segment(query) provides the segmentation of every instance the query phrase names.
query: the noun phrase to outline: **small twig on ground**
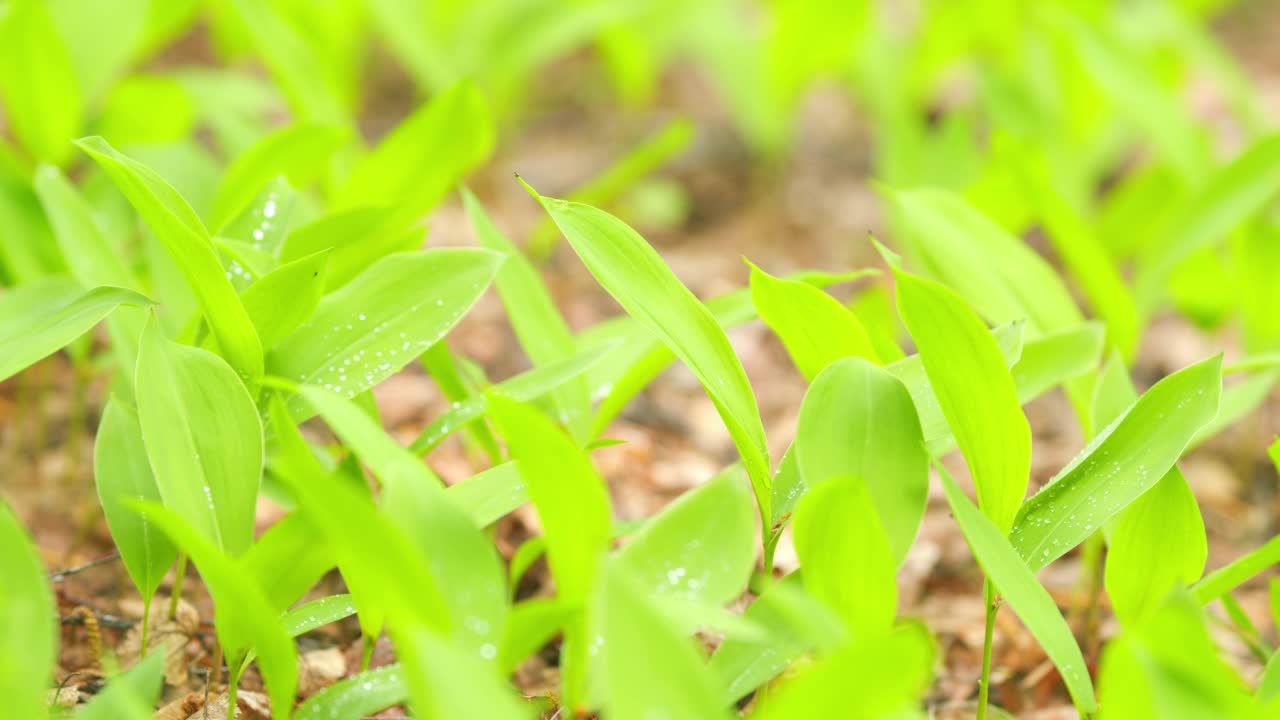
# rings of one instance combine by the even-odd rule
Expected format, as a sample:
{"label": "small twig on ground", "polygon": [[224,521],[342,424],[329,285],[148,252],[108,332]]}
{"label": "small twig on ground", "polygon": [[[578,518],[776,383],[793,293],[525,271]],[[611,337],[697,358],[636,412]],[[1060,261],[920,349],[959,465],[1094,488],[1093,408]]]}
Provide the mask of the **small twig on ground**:
{"label": "small twig on ground", "polygon": [[[138,621],[95,611],[93,614],[99,626],[115,629],[126,630],[136,625]],[[64,625],[85,625],[85,618],[82,613],[78,612],[74,614],[60,618],[60,623]]]}
{"label": "small twig on ground", "polygon": [[121,557],[119,553],[113,553],[113,554],[70,568],[50,574],[49,577],[50,582],[61,582],[67,577],[77,574],[89,569],[118,561]]}

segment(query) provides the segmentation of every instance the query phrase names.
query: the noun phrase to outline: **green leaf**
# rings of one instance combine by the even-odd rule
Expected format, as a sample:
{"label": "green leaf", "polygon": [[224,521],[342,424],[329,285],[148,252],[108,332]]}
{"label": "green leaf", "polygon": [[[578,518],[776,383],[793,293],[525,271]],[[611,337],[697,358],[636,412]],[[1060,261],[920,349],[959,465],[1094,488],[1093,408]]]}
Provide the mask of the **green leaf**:
{"label": "green leaf", "polygon": [[34,159],[57,164],[65,163],[71,151],[69,140],[79,134],[82,120],[82,99],[69,49],[60,35],[49,12],[48,3],[42,0],[16,0],[8,4],[6,15],[0,18],[0,97],[3,101],[8,128]]}
{"label": "green leaf", "polygon": [[[56,167],[45,165],[36,170],[33,185],[52,227],[57,245],[74,278],[87,287],[105,285],[134,289],[140,286],[119,252],[108,240],[103,230],[94,219],[92,208]],[[145,322],[142,311],[112,313],[106,320],[113,348],[122,367],[133,367],[136,361],[136,346]]]}
{"label": "green leaf", "polygon": [[1083,541],[1150,488],[1172,468],[1196,431],[1216,415],[1221,391],[1221,356],[1215,356],[1164,378],[1096,436],[1085,449],[1021,507],[1009,539],[1032,570],[1041,569]]}
{"label": "green leaf", "polygon": [[177,344],[163,338],[155,318],[149,322],[141,338],[135,383],[139,418],[147,453],[163,502],[223,552],[233,557],[243,554],[252,543],[256,500],[264,460],[263,429],[253,398],[231,367],[219,357],[202,349]]}
{"label": "green leaf", "polygon": [[612,216],[593,207],[540,196],[526,185],[554,220],[594,277],[633,318],[655,335],[692,370],[712,400],[739,451],[756,494],[762,518],[769,518],[770,466],[764,432],[755,397],[742,366],[719,323],[709,310],[683,285],[658,254],[638,233]]}
{"label": "green leaf", "polygon": [[257,194],[278,176],[286,176],[295,187],[301,187],[319,174],[331,156],[351,139],[351,130],[343,126],[312,123],[300,123],[283,128],[263,137],[237,156],[227,167],[215,193],[209,217],[209,226],[219,232],[250,205]]}
{"label": "green leaf", "polygon": [[320,413],[337,435],[371,468],[383,484],[382,503],[385,514],[414,540],[440,588],[466,588],[466,592],[449,592],[444,595],[450,623],[460,644],[490,660],[495,659],[507,608],[506,576],[492,543],[444,491],[441,481],[416,457],[385,433],[376,422],[352,403],[330,392],[305,386],[299,390],[306,401]]}
{"label": "green leaf", "polygon": [[609,717],[616,720],[644,720],[650,718],[728,718],[729,714],[719,698],[712,675],[690,639],[676,633],[662,614],[647,599],[647,595],[622,567],[611,563],[604,582],[602,608],[604,682],[607,688],[605,708]]}
{"label": "green leaf", "polygon": [[1099,720],[1192,720],[1211,717],[1234,720],[1259,719],[1265,716],[1252,710],[1242,679],[1220,656],[1199,609],[1185,594],[1177,593],[1136,629],[1128,629],[1104,648],[1098,682],[1102,709]]}
{"label": "green leaf", "polygon": [[421,626],[411,626],[394,633],[398,656],[405,669],[405,675],[410,690],[411,706],[418,717],[439,720],[451,720],[455,718],[470,718],[476,720],[505,720],[526,719],[531,715],[530,708],[516,699],[509,684],[492,671],[485,656],[463,651]]}
{"label": "green leaf", "polygon": [[533,598],[514,605],[506,624],[498,664],[499,669],[504,675],[515,671],[518,665],[553,638],[560,628],[570,623],[573,617],[581,612],[580,608],[565,604],[557,599]]}
{"label": "green leaf", "polygon": [[[524,402],[532,402],[580,378],[607,356],[611,346],[587,350],[530,370],[498,383],[490,391],[511,399]],[[454,403],[430,423],[411,444],[411,450],[418,454],[425,454],[435,448],[453,431],[483,416],[487,407],[487,402],[484,395],[475,395]]]}
{"label": "green leaf", "polygon": [[315,51],[284,18],[279,15],[273,5],[252,0],[233,0],[232,5],[249,40],[287,99],[296,116],[304,120],[328,122],[338,122],[347,119],[347,114],[336,92],[326,81],[325,75],[316,71],[322,64]]}
{"label": "green leaf", "polygon": [[[917,412],[928,451],[931,456],[938,456],[955,447],[955,441],[934,389],[919,355],[911,355],[887,365],[884,369],[902,382],[910,393]],[[1019,361],[1024,348],[1023,333],[1025,323],[1015,323],[998,327],[991,331],[1007,365],[1012,367]]]}
{"label": "green leaf", "polygon": [[[545,366],[575,355],[576,347],[572,332],[554,302],[546,285],[531,262],[495,226],[473,194],[464,188],[462,192],[463,203],[473,229],[481,245],[506,254],[508,258],[494,281],[513,329],[523,349],[535,366]],[[553,397],[562,419],[578,442],[584,442],[590,430],[591,401],[585,379],[575,378],[553,392]]]}
{"label": "green leaf", "polygon": [[[280,479],[314,528],[324,535],[359,609],[361,627],[372,637],[380,633],[384,619],[390,614],[403,622],[424,623],[438,632],[450,632],[452,623],[443,594],[425,560],[405,531],[375,508],[367,486],[359,486],[337,472],[330,472],[321,466],[299,431],[280,395],[272,394],[268,416],[281,453],[290,459],[282,467]],[[378,553],[363,552],[366,547],[378,547]]]}
{"label": "green leaf", "polygon": [[1186,180],[1194,180],[1204,169],[1207,158],[1206,132],[1194,119],[1181,100],[1163,86],[1150,64],[1144,61],[1137,47],[1123,41],[1108,29],[1085,21],[1082,17],[1060,10],[1058,17],[1064,41],[1068,42],[1089,76],[1116,106],[1118,116],[1129,124]]}
{"label": "green leaf", "polygon": [[1029,479],[1031,442],[1030,429],[1018,400],[1016,389],[998,345],[982,322],[959,296],[939,284],[895,270],[899,310],[913,338],[942,410],[969,467],[983,512],[1005,533],[1011,527],[1025,494]]}
{"label": "green leaf", "polygon": [[1280,373],[1275,369],[1259,372],[1239,382],[1224,386],[1218,414],[1197,432],[1189,444],[1188,450],[1192,449],[1226,429],[1259,408],[1268,396]]}
{"label": "green leaf", "polygon": [[611,519],[609,498],[604,483],[584,453],[548,419],[534,409],[497,395],[489,395],[490,412],[528,486],[528,494],[538,512],[545,534],[548,558],[557,586],[558,596],[571,603],[584,603],[590,592],[600,558],[609,545]]}
{"label": "green leaf", "polygon": [[1050,595],[1038,581],[1032,571],[1005,538],[1004,532],[978,510],[942,466],[938,464],[945,492],[958,524],[977,560],[990,580],[1014,609],[1057,668],[1078,709],[1084,714],[1096,712],[1097,706],[1086,663],[1070,630]]}
{"label": "green leaf", "polygon": [[251,650],[258,654],[257,663],[268,688],[273,716],[287,717],[292,706],[297,684],[297,655],[295,647],[262,589],[250,578],[243,565],[223,552],[176,512],[156,503],[134,501],[129,504],[164,531],[195,563],[215,605],[215,628],[229,667],[236,670]]}
{"label": "green leaf", "polygon": [[1105,586],[1116,616],[1126,628],[1139,623],[1159,609],[1173,588],[1187,586],[1201,578],[1207,558],[1207,542],[1203,520],[1194,496],[1186,480],[1175,466],[1157,483],[1121,513],[1110,536],[1105,571]]}
{"label": "green leaf", "polygon": [[123,304],[145,307],[152,304],[148,298],[131,290],[104,286],[85,291],[76,284],[59,278],[49,278],[33,284],[28,284],[5,293],[0,302],[0,379],[8,378],[67,345],[88,331],[115,309]]}
{"label": "green leaf", "polygon": [[54,0],[46,3],[72,61],[78,85],[87,101],[92,104],[99,100],[117,78],[137,56],[145,27],[150,3],[146,0]]}
{"label": "green leaf", "polygon": [[827,478],[808,492],[798,505],[793,529],[796,551],[799,558],[806,590],[825,603],[841,617],[855,642],[863,642],[884,634],[892,627],[897,610],[896,570],[898,562],[891,549],[889,538],[880,520],[867,483],[857,475],[841,475]]}
{"label": "green leaf", "polygon": [[1070,294],[1052,267],[1024,243],[957,196],[942,190],[923,189],[904,191],[888,191],[907,232],[908,255],[926,274],[950,287],[988,321],[999,324],[1025,319],[1031,324],[1031,335],[1076,326],[1083,319]]}
{"label": "green leaf", "polygon": [[280,613],[298,600],[324,576],[335,565],[323,534],[317,531],[301,513],[293,512],[276,523],[259,537],[243,556],[242,562],[247,571],[261,586],[275,610]]}
{"label": "green leaf", "polygon": [[319,691],[304,702],[293,716],[294,720],[360,720],[392,706],[403,703],[408,697],[408,687],[403,677],[404,671],[398,663],[375,669],[342,680]]}
{"label": "green leaf", "polygon": [[[891,633],[851,645],[809,667],[803,668],[780,687],[776,695],[771,693],[758,714],[762,720],[777,718],[821,718],[837,706],[843,716],[863,718],[910,718],[919,704],[919,699],[929,686],[937,651],[928,630],[921,623],[908,623],[894,629]],[[858,692],[849,693],[849,679],[857,679]]]}
{"label": "green leaf", "polygon": [[1226,565],[1210,573],[1198,582],[1191,590],[1196,601],[1202,605],[1206,605],[1230,592],[1259,573],[1280,561],[1280,537],[1276,537],[1261,546]]}
{"label": "green leaf", "polygon": [[[589,374],[588,383],[592,396],[600,402],[591,434],[598,437],[635,396],[641,392],[676,359],[675,354],[650,330],[630,316],[619,316],[593,326],[579,334],[578,345],[581,350],[615,342],[616,348]],[[749,289],[743,288],[711,299],[705,305],[723,330],[749,322],[756,316]],[[859,271],[838,275],[810,272],[796,274],[787,278],[801,280],[822,287],[867,276],[876,271]]]}
{"label": "green leaf", "polygon": [[[196,110],[193,96],[178,78],[168,75],[152,75],[139,73],[122,78],[112,86],[94,121],[95,134],[111,138],[116,145],[133,148],[184,142],[192,133],[196,123]],[[61,6],[81,3],[60,2]],[[158,107],[163,107],[165,112],[155,112]],[[99,0],[96,4],[107,4]]]}
{"label": "green leaf", "polygon": [[765,682],[781,673],[810,649],[829,651],[847,643],[848,631],[841,619],[825,604],[801,589],[801,573],[793,573],[780,581],[771,583],[760,597],[746,609],[743,618],[765,629],[766,638],[727,638],[712,657],[710,666],[724,691],[722,697],[727,703],[734,703]]}
{"label": "green leaf", "polygon": [[6,580],[0,587],[0,691],[5,699],[6,712],[17,718],[42,718],[46,716],[46,690],[52,677],[59,640],[59,630],[55,623],[57,615],[44,564],[19,520],[7,503],[0,499],[0,573]]}
{"label": "green leaf", "polygon": [[323,251],[282,265],[262,276],[242,293],[241,299],[265,350],[269,351],[309,320],[319,306],[325,285],[324,275],[329,252]]}
{"label": "green leaf", "polygon": [[[37,196],[32,191],[25,169],[16,166],[17,157],[6,157],[7,145],[0,145],[0,227],[5,228],[0,234],[0,268],[7,285],[25,284],[42,279],[50,274],[63,271],[66,262],[59,255],[48,221]],[[14,162],[14,168],[5,166]]]}
{"label": "green leaf", "polygon": [[166,654],[162,652],[152,652],[124,673],[110,680],[105,689],[95,695],[91,701],[77,712],[75,717],[80,720],[152,720],[154,713],[153,709],[163,687],[163,675]]}
{"label": "green leaf", "polygon": [[[611,517],[609,497],[604,483],[586,456],[569,437],[538,411],[496,395],[490,395],[489,402],[491,416],[507,443],[510,456],[519,463],[521,473],[528,485],[528,491],[544,530],[548,563],[556,583],[557,597],[569,604],[584,607],[596,583],[597,571],[609,546]],[[566,627],[561,666],[565,705],[573,709],[584,699],[588,644],[586,617],[580,617]]]}
{"label": "green leaf", "polygon": [[1178,205],[1178,211],[1168,224],[1172,237],[1165,237],[1141,258],[1135,280],[1136,291],[1145,311],[1150,313],[1159,299],[1169,275],[1177,264],[1197,251],[1220,240],[1250,217],[1262,210],[1280,191],[1280,136],[1272,135],[1257,140],[1242,154],[1216,171],[1189,200]]}
{"label": "green leaf", "polygon": [[200,306],[222,353],[241,376],[251,383],[256,382],[263,372],[262,348],[251,321],[230,281],[225,274],[206,229],[190,206],[174,189],[152,170],[118,152],[99,136],[76,140],[77,145],[94,158],[142,217],[175,263]]}
{"label": "green leaf", "polygon": [[919,420],[910,395],[901,382],[884,370],[864,360],[851,358],[834,362],[814,380],[801,405],[793,450],[802,483],[812,489],[833,478],[851,476],[866,484],[874,504],[873,512],[887,537],[894,567],[901,565],[915,537],[924,514],[928,485],[928,460]]}
{"label": "green leaf", "polygon": [[286,630],[291,637],[296,637],[326,625],[348,617],[355,612],[350,594],[339,594],[318,599],[301,605],[287,612],[282,619]]}
{"label": "green leaf", "polygon": [[1043,335],[1024,344],[1021,356],[1011,369],[1019,400],[1024,404],[1044,393],[1054,386],[1086,374],[1098,367],[1104,343],[1104,326],[1095,322],[1085,322],[1076,327]]}
{"label": "green leaf", "polygon": [[147,605],[174,561],[177,551],[172,544],[146,517],[125,506],[125,499],[160,502],[161,496],[147,457],[140,424],[135,410],[113,396],[103,410],[94,445],[94,477],[98,496],[114,542],[128,573]]}
{"label": "green leaf", "polygon": [[426,104],[385,136],[376,148],[358,162],[334,197],[335,208],[342,209],[364,206],[395,207],[395,216],[414,222],[437,204],[469,172],[481,164],[491,153],[495,142],[493,120],[482,94],[470,82],[462,81],[436,95]]}
{"label": "green leaf", "polygon": [[1265,667],[1262,675],[1258,682],[1256,690],[1256,697],[1261,702],[1271,702],[1280,697],[1280,658],[1280,650],[1271,656]]}
{"label": "green leaf", "polygon": [[755,565],[754,524],[751,497],[740,469],[731,468],[679,498],[654,517],[615,554],[612,562],[625,570],[633,581],[654,597],[670,597],[722,606],[740,595]]}
{"label": "green leaf", "polygon": [[804,377],[811,382],[828,365],[841,358],[860,357],[880,365],[880,360],[862,324],[850,310],[822,290],[804,282],[775,278],[748,261],[751,267],[751,293],[753,303],[762,320],[777,334]]}
{"label": "green leaf", "polygon": [[457,506],[467,512],[477,527],[487,527],[502,517],[529,501],[527,486],[515,462],[506,462],[472,476],[449,487],[446,492]]}
{"label": "green leaf", "polygon": [[125,260],[111,243],[93,217],[94,210],[61,172],[55,166],[43,165],[37,169],[33,182],[35,190],[54,230],[54,235],[61,253],[66,260],[74,278],[87,286],[106,285],[135,289],[139,287]]}
{"label": "green leaf", "polygon": [[[464,377],[458,361],[445,340],[431,346],[421,355],[421,363],[445,398],[451,402],[450,412],[455,408],[454,403],[462,405],[480,396],[478,387],[488,381],[482,370],[469,373],[472,377]],[[461,426],[466,430],[468,445],[474,444],[488,456],[490,462],[498,463],[501,453],[491,429],[481,420],[473,419]],[[442,440],[450,429],[446,426],[432,429],[434,436]]]}
{"label": "green leaf", "polygon": [[1045,234],[1075,281],[1079,284],[1097,316],[1105,322],[1110,343],[1118,347],[1125,357],[1132,357],[1142,330],[1138,309],[1132,295],[1098,234],[1055,186],[1051,179],[1048,163],[1034,153],[1022,151],[1018,156],[1034,158],[1019,163],[1018,170],[1026,196],[1037,206],[1044,225]]}
{"label": "green leaf", "polygon": [[[269,373],[303,384],[319,385],[350,398],[368,389],[406,365],[447,333],[484,292],[502,262],[502,256],[487,250],[457,248],[389,256],[376,263],[349,284],[322,299],[311,319],[277,345],[267,358]],[[309,417],[295,398],[290,407],[298,417]]]}
{"label": "green leaf", "polygon": [[345,285],[373,264],[392,253],[421,250],[425,235],[423,228],[407,227],[393,217],[393,208],[362,207],[343,211],[332,212],[290,231],[286,237],[280,251],[280,260],[285,263],[325,250],[331,250],[326,281],[326,292],[331,292]]}

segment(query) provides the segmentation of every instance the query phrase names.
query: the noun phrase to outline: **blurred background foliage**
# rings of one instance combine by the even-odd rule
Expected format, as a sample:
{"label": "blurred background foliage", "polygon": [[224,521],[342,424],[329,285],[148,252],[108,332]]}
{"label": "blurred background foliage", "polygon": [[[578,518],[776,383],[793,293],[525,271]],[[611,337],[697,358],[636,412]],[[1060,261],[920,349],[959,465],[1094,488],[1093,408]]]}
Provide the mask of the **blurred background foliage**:
{"label": "blurred background foliage", "polygon": [[[207,220],[228,169],[287,125],[353,129],[341,148],[312,168],[304,150],[282,172],[301,192],[294,223],[312,219],[344,192],[361,157],[416,106],[466,81],[479,89],[480,108],[466,109],[473,150],[482,159],[519,142],[525,128],[566,109],[601,113],[608,123],[673,115],[666,89],[674,77],[693,77],[727,133],[750,154],[743,182],[768,193],[804,137],[796,116],[815,88],[844,99],[865,123],[873,178],[882,192],[922,186],[948,189],[1016,235],[1041,228],[1070,277],[1126,356],[1135,352],[1145,320],[1167,298],[1207,328],[1240,315],[1250,350],[1273,349],[1280,341],[1280,325],[1257,295],[1277,292],[1254,269],[1277,258],[1275,224],[1259,211],[1280,182],[1280,172],[1244,168],[1246,189],[1231,185],[1232,158],[1249,149],[1260,167],[1280,150],[1266,143],[1270,122],[1243,71],[1212,35],[1211,21],[1226,10],[1246,16],[1255,9],[1218,0],[897,0],[893,1],[745,0],[165,0],[11,0],[0,4],[0,83],[5,143],[0,148],[0,275],[10,285],[65,269],[31,184],[38,163],[53,164],[74,173],[102,223],[120,243],[132,236],[128,207],[69,141],[95,133],[161,172]],[[691,212],[681,187],[641,179],[706,130],[678,118],[580,189],[579,199],[609,206],[631,222],[677,225]],[[543,255],[556,240],[545,226],[528,241],[534,255]],[[891,236],[910,238],[897,204],[887,205]],[[1188,216],[1207,194],[1224,217]],[[391,187],[365,175],[366,197]],[[908,259],[918,264],[922,249],[903,243]],[[1224,111],[1204,118],[1204,96]],[[413,205],[424,214],[440,198]]]}

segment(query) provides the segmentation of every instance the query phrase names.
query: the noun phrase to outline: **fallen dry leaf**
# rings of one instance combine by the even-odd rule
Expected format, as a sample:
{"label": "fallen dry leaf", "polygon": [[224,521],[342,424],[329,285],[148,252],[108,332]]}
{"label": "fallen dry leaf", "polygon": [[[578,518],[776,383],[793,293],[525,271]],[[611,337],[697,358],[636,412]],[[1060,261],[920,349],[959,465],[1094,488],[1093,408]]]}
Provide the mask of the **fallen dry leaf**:
{"label": "fallen dry leaf", "polygon": [[346,675],[348,666],[344,655],[340,648],[333,647],[303,652],[298,659],[299,676],[298,695],[305,698],[332,684]]}
{"label": "fallen dry leaf", "polygon": [[[181,687],[188,681],[188,661],[186,649],[200,624],[199,614],[193,606],[180,598],[173,619],[168,618],[169,598],[158,596],[151,603],[147,644],[148,652],[160,651],[165,653],[165,679],[167,684]],[[140,623],[127,631],[116,648],[122,667],[129,668],[141,658],[142,627]],[[140,618],[142,613],[141,601],[131,602],[126,601],[121,604],[122,611]]]}

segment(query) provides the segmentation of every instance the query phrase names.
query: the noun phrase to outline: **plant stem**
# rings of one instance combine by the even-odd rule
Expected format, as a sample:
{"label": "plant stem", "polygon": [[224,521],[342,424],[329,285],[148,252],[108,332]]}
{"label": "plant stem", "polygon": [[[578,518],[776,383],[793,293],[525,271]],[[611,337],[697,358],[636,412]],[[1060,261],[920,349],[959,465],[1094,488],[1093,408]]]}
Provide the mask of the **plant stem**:
{"label": "plant stem", "polygon": [[180,553],[176,561],[176,566],[175,577],[168,610],[168,618],[171,620],[175,618],[181,593],[181,589],[185,574],[187,563],[187,557],[184,553]]}
{"label": "plant stem", "polygon": [[986,578],[983,588],[984,602],[986,610],[983,653],[977,712],[976,716],[977,720],[986,720],[989,697],[990,676],[994,626],[997,608],[993,584]]}
{"label": "plant stem", "polygon": [[1086,568],[1089,573],[1089,580],[1084,630],[1086,657],[1092,657],[1096,656],[1100,639],[1098,630],[1100,623],[1101,606],[1100,602],[1104,581],[1105,566],[1103,560],[1105,545],[1103,534],[1099,531],[1089,540],[1097,547],[1085,549],[1091,551],[1091,567]]}
{"label": "plant stem", "polygon": [[376,647],[377,638],[364,635],[363,640],[361,663],[361,671],[363,672],[368,670],[371,663],[372,656]]}
{"label": "plant stem", "polygon": [[772,579],[774,567],[776,549],[781,535],[781,530],[766,539],[764,546],[763,563],[765,579]]}
{"label": "plant stem", "polygon": [[1100,531],[1088,537],[1080,546],[1080,573],[1075,581],[1075,591],[1066,623],[1079,634],[1085,647],[1089,645],[1089,626],[1092,622],[1091,616],[1096,610],[1101,581],[1098,577],[1102,567],[1102,549],[1105,544]]}
{"label": "plant stem", "polygon": [[151,605],[153,597],[150,595],[144,598],[144,610],[141,622],[141,644],[140,657],[145,659],[148,647],[149,619]]}

